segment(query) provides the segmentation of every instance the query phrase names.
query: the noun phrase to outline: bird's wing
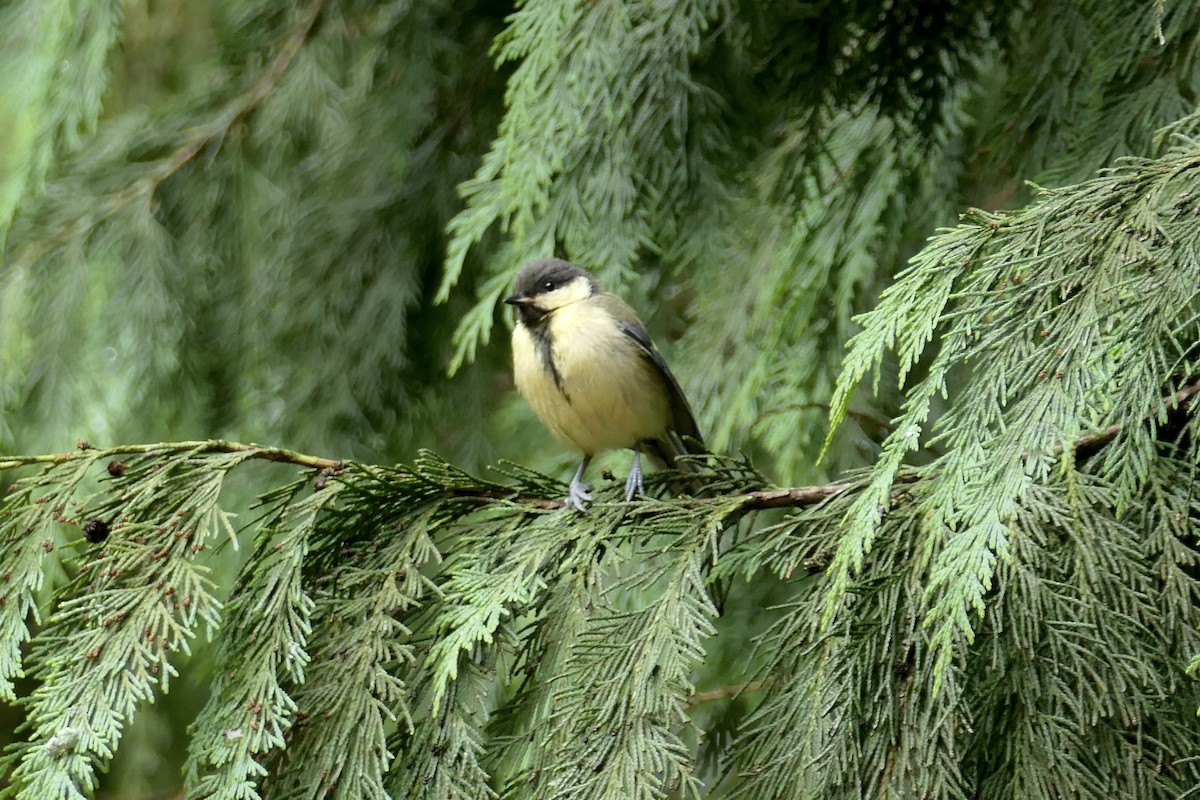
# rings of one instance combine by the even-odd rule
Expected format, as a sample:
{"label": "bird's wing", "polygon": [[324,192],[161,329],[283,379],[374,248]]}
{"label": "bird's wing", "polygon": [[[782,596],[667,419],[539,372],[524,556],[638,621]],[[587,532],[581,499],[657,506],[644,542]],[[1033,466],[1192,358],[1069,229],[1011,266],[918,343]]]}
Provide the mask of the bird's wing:
{"label": "bird's wing", "polygon": [[702,454],[704,446],[703,439],[690,406],[679,384],[633,309],[619,297],[605,293],[596,298],[608,312],[616,318],[623,333],[632,340],[661,376],[668,391],[672,420],[672,429],[681,441],[683,453]]}

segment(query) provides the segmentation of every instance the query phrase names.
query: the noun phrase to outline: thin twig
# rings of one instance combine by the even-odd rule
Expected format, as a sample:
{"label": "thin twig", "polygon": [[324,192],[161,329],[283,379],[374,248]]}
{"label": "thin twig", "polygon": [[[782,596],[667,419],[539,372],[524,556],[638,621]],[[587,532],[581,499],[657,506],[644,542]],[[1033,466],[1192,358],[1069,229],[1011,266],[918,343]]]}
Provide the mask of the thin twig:
{"label": "thin twig", "polygon": [[[752,430],[771,417],[788,411],[819,410],[826,412],[831,411],[832,406],[826,403],[811,402],[787,404],[771,408],[760,414],[751,425]],[[895,426],[886,420],[864,412],[847,409],[845,413],[847,417],[854,419],[867,426],[891,433],[896,430]],[[920,449],[937,458],[942,455],[940,451],[929,445],[922,445]]]}
{"label": "thin twig", "polygon": [[340,470],[347,465],[344,461],[309,455],[288,449],[235,442],[224,440],[204,440],[167,443],[125,445],[101,449],[92,448],[82,441],[79,449],[63,453],[30,455],[0,456],[0,470],[39,464],[58,464],[81,458],[99,460],[112,456],[143,453],[192,451],[215,453],[230,453],[243,452],[250,453],[252,458],[318,469]]}
{"label": "thin twig", "polygon": [[683,707],[683,711],[700,704],[739,695],[745,692],[758,691],[767,687],[771,681],[765,680],[754,681],[744,684],[729,685],[713,690],[693,693]]}

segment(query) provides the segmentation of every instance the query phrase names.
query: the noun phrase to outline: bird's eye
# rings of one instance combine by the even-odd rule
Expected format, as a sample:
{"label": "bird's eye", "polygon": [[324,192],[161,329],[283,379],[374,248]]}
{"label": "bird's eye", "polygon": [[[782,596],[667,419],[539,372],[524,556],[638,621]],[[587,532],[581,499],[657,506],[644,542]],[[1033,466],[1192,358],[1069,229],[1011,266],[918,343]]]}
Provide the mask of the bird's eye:
{"label": "bird's eye", "polygon": [[552,291],[556,288],[556,283],[552,280],[546,280],[542,285],[542,289],[547,292]]}

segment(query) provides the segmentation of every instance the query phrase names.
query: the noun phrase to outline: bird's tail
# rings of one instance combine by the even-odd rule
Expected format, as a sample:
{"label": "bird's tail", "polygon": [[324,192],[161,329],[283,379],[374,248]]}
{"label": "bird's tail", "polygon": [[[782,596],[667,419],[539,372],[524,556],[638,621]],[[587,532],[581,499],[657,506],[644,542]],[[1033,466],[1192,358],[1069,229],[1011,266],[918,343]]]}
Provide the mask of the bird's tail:
{"label": "bird's tail", "polygon": [[[668,430],[664,436],[643,443],[643,451],[661,468],[669,468],[691,473],[699,473],[703,471],[702,462],[696,457],[709,455],[702,442],[690,437],[685,438],[672,430]],[[688,493],[697,493],[703,485],[699,480],[690,480],[685,483]]]}

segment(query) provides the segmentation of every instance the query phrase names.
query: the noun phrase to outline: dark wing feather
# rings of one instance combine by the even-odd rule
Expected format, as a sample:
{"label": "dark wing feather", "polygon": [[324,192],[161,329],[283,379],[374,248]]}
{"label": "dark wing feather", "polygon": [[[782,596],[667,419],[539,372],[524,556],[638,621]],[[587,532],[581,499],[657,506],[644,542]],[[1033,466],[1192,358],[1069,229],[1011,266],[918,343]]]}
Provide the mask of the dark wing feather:
{"label": "dark wing feather", "polygon": [[672,443],[683,454],[700,454],[705,453],[703,439],[689,404],[678,382],[642,325],[638,321],[619,320],[620,329],[633,341],[661,375],[668,390],[672,419],[672,430],[677,441]]}

